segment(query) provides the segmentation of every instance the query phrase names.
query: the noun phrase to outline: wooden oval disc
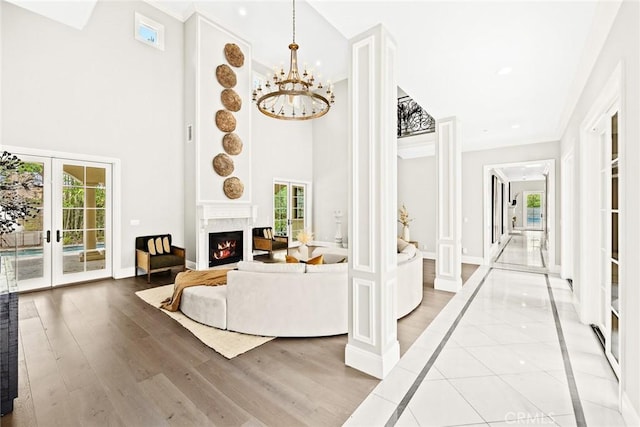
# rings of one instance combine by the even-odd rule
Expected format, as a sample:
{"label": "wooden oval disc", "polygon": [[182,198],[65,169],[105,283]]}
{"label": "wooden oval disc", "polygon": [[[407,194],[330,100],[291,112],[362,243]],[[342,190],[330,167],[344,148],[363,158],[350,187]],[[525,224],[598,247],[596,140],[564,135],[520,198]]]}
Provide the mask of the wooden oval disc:
{"label": "wooden oval disc", "polygon": [[232,89],[224,89],[221,94],[221,101],[224,107],[232,112],[236,112],[240,110],[242,105],[242,100],[240,96]]}
{"label": "wooden oval disc", "polygon": [[226,196],[231,199],[236,199],[241,197],[245,188],[239,178],[235,177],[231,177],[224,180],[223,189]]}
{"label": "wooden oval disc", "polygon": [[216,173],[221,176],[225,177],[230,175],[234,170],[234,163],[232,159],[228,155],[224,153],[220,153],[214,157],[213,162],[213,167]]}
{"label": "wooden oval disc", "polygon": [[224,135],[222,144],[224,149],[228,154],[233,155],[237,155],[241,153],[243,148],[243,144],[242,141],[238,135],[234,133],[228,133]]}
{"label": "wooden oval disc", "polygon": [[230,65],[237,67],[241,67],[244,63],[244,55],[242,51],[239,46],[233,43],[227,43],[224,48],[224,53],[226,58]]}
{"label": "wooden oval disc", "polygon": [[233,132],[236,128],[236,120],[232,113],[226,110],[220,110],[216,112],[215,118],[215,122],[217,126],[221,131],[226,132]]}
{"label": "wooden oval disc", "polygon": [[232,88],[236,86],[237,80],[235,72],[226,64],[221,64],[216,69],[216,77],[219,83],[225,88]]}

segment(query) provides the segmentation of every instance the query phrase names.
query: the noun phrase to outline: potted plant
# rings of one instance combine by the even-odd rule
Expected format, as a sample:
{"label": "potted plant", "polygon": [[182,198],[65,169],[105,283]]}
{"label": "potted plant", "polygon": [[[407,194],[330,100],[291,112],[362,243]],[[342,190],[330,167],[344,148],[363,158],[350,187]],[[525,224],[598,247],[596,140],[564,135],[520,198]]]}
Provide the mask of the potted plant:
{"label": "potted plant", "polygon": [[398,222],[402,224],[403,226],[401,238],[406,241],[410,241],[410,237],[409,224],[413,219],[409,217],[408,211],[404,203],[399,210],[399,215]]}

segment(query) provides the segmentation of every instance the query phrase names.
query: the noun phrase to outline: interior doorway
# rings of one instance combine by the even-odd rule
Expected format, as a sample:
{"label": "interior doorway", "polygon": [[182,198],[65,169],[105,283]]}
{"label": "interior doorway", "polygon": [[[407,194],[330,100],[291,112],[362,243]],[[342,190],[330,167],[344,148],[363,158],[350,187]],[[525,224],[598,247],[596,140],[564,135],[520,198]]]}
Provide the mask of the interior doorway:
{"label": "interior doorway", "polygon": [[[555,271],[559,268],[555,262],[556,244],[555,221],[555,185],[556,181],[555,170],[555,159],[542,159],[533,161],[488,165],[484,166],[484,216],[485,220],[484,247],[484,260],[486,264],[506,268],[540,272]],[[495,214],[494,200],[491,183],[494,176],[499,176],[507,188],[502,209],[506,218],[504,231],[500,239],[496,241],[490,221]]]}

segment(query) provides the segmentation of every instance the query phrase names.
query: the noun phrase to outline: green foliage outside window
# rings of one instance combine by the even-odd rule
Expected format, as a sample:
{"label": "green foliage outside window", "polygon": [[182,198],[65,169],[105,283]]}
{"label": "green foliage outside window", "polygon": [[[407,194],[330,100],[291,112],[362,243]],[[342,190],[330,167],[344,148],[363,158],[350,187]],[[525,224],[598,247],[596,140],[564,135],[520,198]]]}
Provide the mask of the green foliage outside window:
{"label": "green foliage outside window", "polygon": [[540,208],[541,206],[541,194],[537,193],[533,194],[531,194],[527,195],[527,208]]}

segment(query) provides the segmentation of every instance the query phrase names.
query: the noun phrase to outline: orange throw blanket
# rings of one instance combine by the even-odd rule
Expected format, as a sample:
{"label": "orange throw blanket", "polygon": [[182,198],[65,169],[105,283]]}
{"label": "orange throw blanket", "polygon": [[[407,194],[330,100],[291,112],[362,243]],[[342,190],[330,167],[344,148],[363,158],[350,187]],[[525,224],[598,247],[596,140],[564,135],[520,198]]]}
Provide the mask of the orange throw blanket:
{"label": "orange throw blanket", "polygon": [[198,271],[188,270],[177,274],[175,281],[173,295],[162,302],[160,308],[164,309],[171,312],[179,311],[181,297],[183,290],[188,287],[205,285],[206,286],[211,286],[226,285],[227,281],[227,273],[232,269],[219,269],[217,270],[212,270]]}

